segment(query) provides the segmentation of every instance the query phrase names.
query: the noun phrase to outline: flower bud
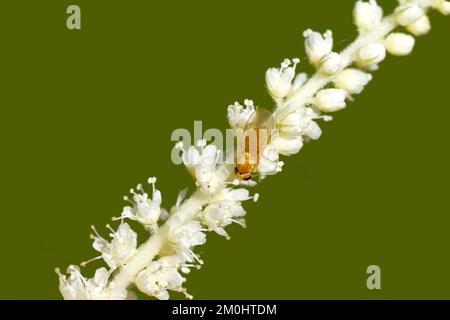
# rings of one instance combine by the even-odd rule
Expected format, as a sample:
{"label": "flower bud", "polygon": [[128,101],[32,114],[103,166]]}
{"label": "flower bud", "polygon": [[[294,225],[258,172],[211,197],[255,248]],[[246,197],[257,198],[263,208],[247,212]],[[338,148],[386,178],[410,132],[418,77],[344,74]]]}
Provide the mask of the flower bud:
{"label": "flower bud", "polygon": [[338,72],[341,68],[341,58],[339,54],[335,52],[331,52],[325,56],[321,59],[319,63],[320,67],[319,68],[320,72],[321,72],[327,75],[332,75]]}
{"label": "flower bud", "polygon": [[409,25],[406,27],[409,32],[416,36],[421,36],[426,34],[430,31],[431,27],[430,21],[427,15],[424,15],[424,16],[414,23]]}
{"label": "flower bud", "polygon": [[336,87],[342,89],[346,90],[350,94],[357,94],[361,93],[367,83],[372,79],[372,75],[363,71],[356,69],[349,68],[342,71],[337,75],[334,81]]}
{"label": "flower bud", "polygon": [[402,33],[392,33],[386,38],[385,43],[386,47],[389,53],[396,56],[403,56],[407,55],[411,53],[414,47],[415,41],[414,37],[410,35]]}
{"label": "flower bud", "polygon": [[406,4],[400,6],[396,9],[395,14],[397,21],[399,25],[406,26],[414,23],[420,19],[424,14],[424,12],[420,6],[416,4],[412,3],[404,3]]}
{"label": "flower bud", "polygon": [[287,69],[269,68],[266,72],[266,85],[272,96],[278,98],[282,98],[289,94],[291,87],[291,82],[295,75],[295,70],[291,67],[285,68]]}
{"label": "flower bud", "polygon": [[345,100],[347,96],[347,92],[342,89],[336,89],[333,88],[329,89],[324,89],[319,91],[316,95],[315,99],[316,107],[320,110],[326,112],[334,112],[343,109],[346,105]]}
{"label": "flower bud", "polygon": [[354,13],[354,21],[357,27],[362,30],[368,30],[373,29],[376,25],[380,23],[383,16],[383,11],[381,7],[376,4],[378,3],[374,0],[370,0],[369,2],[357,1],[355,4],[353,15]]}
{"label": "flower bud", "polygon": [[370,65],[377,64],[382,61],[383,61],[386,55],[386,50],[383,44],[381,43],[369,43],[360,48],[358,52],[358,58],[359,62],[365,65]]}
{"label": "flower bud", "polygon": [[445,15],[449,15],[450,13],[450,1],[444,1],[440,3],[439,3],[436,8],[443,14]]}
{"label": "flower bud", "polygon": [[312,30],[308,29],[302,34],[305,38],[305,50],[308,56],[311,63],[316,65],[319,61],[319,60],[332,51],[333,42],[332,33],[330,30],[326,31],[323,35],[317,32],[313,32]]}

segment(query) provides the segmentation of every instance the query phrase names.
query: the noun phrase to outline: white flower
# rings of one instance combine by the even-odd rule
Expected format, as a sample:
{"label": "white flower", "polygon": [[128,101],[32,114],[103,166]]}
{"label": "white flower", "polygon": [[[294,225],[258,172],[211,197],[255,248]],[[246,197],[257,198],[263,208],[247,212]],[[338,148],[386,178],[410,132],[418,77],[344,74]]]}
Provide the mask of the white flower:
{"label": "white flower", "polygon": [[304,122],[302,118],[301,108],[290,113],[281,121],[276,124],[278,130],[277,135],[272,144],[274,144],[279,153],[286,155],[290,155],[298,153],[303,146],[303,136],[302,138]]}
{"label": "white flower", "polygon": [[190,146],[187,151],[182,154],[182,159],[188,170],[196,179],[196,184],[203,193],[212,194],[223,187],[224,183],[224,174],[221,170],[217,169],[217,164],[219,160],[220,152],[215,145],[206,145],[206,141],[202,140],[197,142],[198,148]]}
{"label": "white flower", "polygon": [[218,161],[218,151],[216,146],[212,144],[204,146],[199,142],[198,143],[199,150],[193,146],[188,149],[188,153],[191,152],[191,155],[185,156],[187,154],[183,154],[183,161],[187,167],[192,167],[197,168],[198,166],[209,167],[214,168]]}
{"label": "white flower", "polygon": [[191,298],[191,296],[187,295],[182,285],[186,279],[178,272],[179,262],[177,257],[174,258],[170,257],[164,257],[159,260],[151,262],[149,266],[137,274],[135,283],[139,290],[148,295],[153,296],[161,300],[165,300],[169,299],[169,295],[168,290],[171,290],[184,293]]}
{"label": "white flower", "polygon": [[334,52],[330,52],[330,53],[326,55],[321,59],[319,63],[320,67],[319,66],[319,71],[327,75],[332,75],[338,72],[341,68],[341,57],[338,53]]}
{"label": "white flower", "polygon": [[282,168],[284,164],[282,161],[279,161],[279,154],[277,146],[275,143],[270,143],[272,144],[267,145],[264,150],[258,162],[257,171],[262,179],[263,178],[269,175],[273,175],[277,173],[282,171]]}
{"label": "white flower", "polygon": [[[130,227],[127,223],[121,223],[116,231],[112,230],[110,235],[113,239],[109,242],[98,234],[93,225],[92,228],[95,234],[90,237],[94,239],[93,248],[102,254],[101,256],[110,268],[114,269],[127,262],[130,257],[135,253],[137,245],[137,235]],[[87,265],[87,262],[82,263]]]}
{"label": "white flower", "polygon": [[186,167],[190,173],[195,175],[195,167],[199,164],[200,160],[200,154],[196,147],[194,146],[190,146],[187,150],[183,152],[182,156],[182,160]]}
{"label": "white flower", "polygon": [[424,15],[424,16],[414,23],[407,26],[407,30],[416,36],[421,36],[426,34],[430,31],[431,27],[431,24],[429,19],[427,15]]}
{"label": "white flower", "polygon": [[420,19],[424,15],[424,11],[423,10],[418,4],[414,3],[405,3],[397,8],[395,11],[396,21],[397,19],[398,24],[402,26],[406,26],[414,23]]}
{"label": "white flower", "polygon": [[321,90],[316,94],[315,99],[315,103],[318,109],[325,112],[334,112],[343,109],[346,105],[345,100],[347,96],[347,91],[342,89],[337,89],[332,88],[326,89]]}
{"label": "white flower", "polygon": [[167,238],[172,247],[179,256],[182,257],[183,261],[187,261],[191,262],[196,261],[200,264],[204,264],[192,250],[193,247],[204,244],[206,241],[206,236],[203,229],[201,225],[198,221],[184,221],[178,217],[174,217],[174,218],[168,221],[169,226],[168,229]]}
{"label": "white flower", "polygon": [[124,300],[127,296],[127,291],[124,289],[112,289],[107,287],[108,279],[111,273],[104,268],[97,269],[93,278],[87,279],[81,275],[79,268],[72,265],[68,267],[67,272],[70,276],[62,275],[58,268],[56,271],[59,277],[59,289],[65,300]]}
{"label": "white flower", "polygon": [[[286,133],[281,134],[274,140],[273,144],[275,148],[280,154],[287,155],[292,155],[298,153],[302,149],[303,145],[303,139],[301,133],[295,133],[291,131],[287,131]],[[274,162],[274,167],[276,173],[278,170]],[[267,159],[267,157],[264,158]]]}
{"label": "white flower", "polygon": [[[270,144],[281,154],[288,156],[299,152],[301,149],[305,141],[312,140],[316,140],[320,138],[322,132],[318,124],[314,120],[319,119],[330,120],[331,116],[322,116],[316,111],[308,107],[296,107],[295,109],[286,115],[282,113],[275,113],[275,119],[277,131],[276,137]],[[281,166],[275,164],[276,158],[272,157],[273,161],[268,161],[263,164],[273,170],[280,170]]]}
{"label": "white flower", "polygon": [[96,270],[93,278],[87,280],[86,285],[86,290],[90,296],[89,300],[90,299],[97,300],[102,300],[106,299],[111,300],[124,299],[126,296],[126,290],[111,290],[107,288],[108,281],[111,271],[107,271],[107,269],[103,267]]}
{"label": "white flower", "polygon": [[230,126],[234,129],[244,129],[245,126],[248,120],[255,110],[254,105],[252,100],[244,100],[244,106],[236,102],[232,105],[228,106],[228,119]]}
{"label": "white flower", "polygon": [[[241,217],[245,217],[245,210],[241,207],[241,202],[250,199],[248,190],[240,188],[242,189],[225,189],[217,195],[205,209],[201,213],[202,222],[211,230],[215,231],[216,233],[225,237],[230,238],[224,228],[234,222],[244,227],[245,227],[245,220]],[[258,198],[258,194],[255,194],[254,199]]]}
{"label": "white flower", "polygon": [[132,200],[125,196],[124,200],[131,202],[133,206],[125,206],[119,218],[112,218],[115,220],[124,219],[126,218],[140,222],[148,229],[153,229],[157,228],[157,222],[161,214],[166,214],[165,210],[160,207],[162,202],[162,196],[160,191],[156,189],[155,185],[156,183],[156,178],[152,177],[148,179],[148,183],[152,185],[152,198],[145,192],[141,184],[136,187],[137,192],[133,189],[129,190],[132,195]]}
{"label": "white flower", "polygon": [[382,43],[374,42],[375,43],[370,43],[363,46],[362,46],[358,52],[358,56],[357,57],[359,62],[364,65],[375,65],[384,60],[384,59],[386,55],[386,50],[383,44]]}
{"label": "white flower", "polygon": [[443,1],[439,3],[436,8],[443,14],[445,15],[449,15],[450,13],[450,1]]}
{"label": "white flower", "polygon": [[392,33],[386,38],[385,42],[386,48],[390,54],[397,56],[403,56],[407,55],[411,53],[414,47],[415,41],[414,37],[410,35],[402,33]]}
{"label": "white flower", "polygon": [[357,27],[361,30],[369,30],[374,28],[380,23],[383,16],[383,11],[381,7],[377,3],[375,0],[370,0],[369,2],[357,1],[354,8],[354,20]]}
{"label": "white flower", "polygon": [[60,273],[59,269],[55,270],[59,277],[59,288],[62,295],[65,300],[85,300],[89,299],[89,293],[86,287],[88,281],[82,276],[78,267],[72,265],[67,268],[68,277]]}
{"label": "white flower", "polygon": [[305,40],[305,50],[308,56],[311,63],[316,65],[325,55],[329,54],[332,50],[333,45],[333,41],[332,32],[328,29],[323,35],[317,32],[313,32],[310,28],[303,33]]}
{"label": "white flower", "polygon": [[269,91],[271,95],[275,98],[284,98],[290,93],[291,89],[292,82],[295,76],[296,65],[301,61],[297,58],[292,60],[286,59],[282,63],[280,68],[271,68],[266,71],[266,84]]}
{"label": "white flower", "polygon": [[214,231],[218,234],[227,238],[229,238],[228,233],[223,228],[234,222],[239,224],[245,227],[245,222],[241,217],[245,216],[245,211],[240,204],[232,203],[225,203],[223,204],[212,204],[206,207],[202,212],[202,219],[205,224],[209,229]]}
{"label": "white flower", "polygon": [[361,93],[364,88],[367,84],[372,78],[372,75],[357,69],[349,68],[342,71],[338,74],[334,80],[335,86],[338,88],[346,90],[350,94],[357,94]]}
{"label": "white flower", "polygon": [[320,138],[322,131],[319,126],[315,120],[318,119],[322,119],[329,122],[332,118],[329,116],[322,116],[315,111],[311,108],[304,107],[297,110],[300,114],[300,120],[299,127],[301,131],[303,137],[307,140],[316,140]]}
{"label": "white flower", "polygon": [[211,170],[210,168],[202,166],[198,166],[196,170],[196,179],[197,177],[196,185],[203,193],[208,194],[213,194],[222,188],[224,184],[223,175],[219,172],[215,170]]}

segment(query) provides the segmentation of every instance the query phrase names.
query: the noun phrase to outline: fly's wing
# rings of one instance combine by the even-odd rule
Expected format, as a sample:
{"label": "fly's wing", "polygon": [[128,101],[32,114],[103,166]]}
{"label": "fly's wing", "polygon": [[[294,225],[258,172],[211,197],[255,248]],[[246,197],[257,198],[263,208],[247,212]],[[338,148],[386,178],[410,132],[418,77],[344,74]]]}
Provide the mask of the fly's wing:
{"label": "fly's wing", "polygon": [[274,121],[272,113],[268,110],[263,108],[257,107],[257,108],[248,119],[244,129],[245,130],[252,128],[258,128],[271,130],[274,126]]}
{"label": "fly's wing", "polygon": [[249,118],[244,128],[245,138],[245,150],[248,154],[249,162],[253,164],[257,164],[261,155],[265,147],[269,142],[271,138],[271,131],[274,127],[274,119],[272,114],[269,110],[262,108],[257,108],[252,114]]}

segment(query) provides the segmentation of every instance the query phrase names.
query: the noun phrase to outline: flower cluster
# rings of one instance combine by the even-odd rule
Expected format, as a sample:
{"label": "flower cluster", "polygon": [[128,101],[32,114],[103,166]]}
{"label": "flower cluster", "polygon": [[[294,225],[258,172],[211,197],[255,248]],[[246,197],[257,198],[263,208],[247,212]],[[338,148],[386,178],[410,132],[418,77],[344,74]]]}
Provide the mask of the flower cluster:
{"label": "flower cluster", "polygon": [[213,194],[224,187],[224,180],[226,177],[226,172],[217,166],[222,152],[213,144],[208,145],[205,139],[197,141],[196,146],[190,146],[185,152],[183,149],[183,145],[179,142],[176,147],[182,151],[182,160],[188,171],[196,180],[196,186],[203,192],[209,194]]}
{"label": "flower cluster", "polygon": [[202,222],[208,229],[216,232],[216,233],[229,239],[229,235],[224,228],[234,222],[245,228],[245,221],[243,218],[246,213],[241,204],[244,201],[251,199],[257,201],[260,194],[256,194],[252,197],[249,196],[248,190],[243,188],[235,189],[226,188],[217,194],[210,202],[201,213],[200,216]]}
{"label": "flower cluster", "polygon": [[150,177],[147,182],[152,186],[152,194],[153,198],[150,198],[148,194],[144,190],[142,184],[138,184],[135,191],[134,189],[130,189],[131,199],[126,195],[123,200],[130,202],[133,206],[125,206],[119,218],[113,218],[113,220],[119,220],[128,219],[136,221],[144,225],[148,229],[152,231],[157,230],[157,223],[160,218],[165,219],[169,213],[163,208],[161,208],[162,198],[161,192],[155,188],[156,181],[156,177]]}
{"label": "flower cluster", "polygon": [[[322,132],[315,120],[319,119],[330,120],[331,116],[323,116],[316,110],[310,107],[300,107],[286,115],[282,111],[273,113],[274,121],[273,133],[269,142],[265,147],[261,154],[256,171],[261,178],[271,175],[281,171],[284,163],[279,160],[280,155],[292,155],[298,153],[302,147],[305,141],[316,140],[320,137]],[[252,100],[246,99],[243,106],[238,101],[228,107],[228,119],[231,127],[238,132],[243,129],[256,108]],[[298,74],[296,79],[307,77],[306,74]],[[300,86],[300,82],[292,85],[291,90]],[[289,66],[290,60],[286,59],[284,63]]]}
{"label": "flower cluster", "polygon": [[125,288],[108,288],[108,280],[111,274],[111,271],[108,272],[106,268],[103,267],[96,270],[94,277],[87,279],[81,274],[79,267],[71,265],[67,269],[68,276],[61,273],[59,269],[56,269],[60,282],[59,289],[65,300],[122,300],[127,298],[129,294]]}
{"label": "flower cluster", "polygon": [[[129,288],[132,283],[143,293],[161,299],[169,299],[169,291],[182,292],[187,298],[192,298],[183,286],[186,279],[183,275],[189,273],[192,268],[200,268],[204,263],[195,249],[206,242],[206,232],[212,231],[228,239],[229,235],[225,228],[233,223],[246,227],[245,218],[246,212],[241,203],[249,200],[258,201],[259,195],[250,196],[249,191],[241,186],[253,186],[257,182],[240,180],[230,166],[221,164],[222,152],[204,140],[198,140],[195,145],[188,147],[179,142],[176,146],[182,153],[182,162],[194,179],[197,189],[190,198],[185,200],[186,190],[181,191],[175,204],[169,212],[162,207],[162,194],[156,187],[156,178],[150,177],[147,182],[152,188],[151,197],[140,183],[130,191],[131,197],[123,197],[129,204],[124,207],[120,216],[112,219],[120,222],[116,231],[108,225],[110,240],[104,239],[93,226],[93,247],[100,255],[81,264],[103,259],[109,269],[102,267],[97,270],[92,278],[83,277],[78,266],[69,265],[66,276],[57,269],[60,282],[60,291],[65,299],[128,299],[134,297]],[[360,93],[372,78],[372,74],[387,55],[402,56],[410,54],[415,44],[415,36],[425,35],[431,27],[427,13],[429,9],[435,9],[446,15],[450,14],[450,2],[442,0],[402,0],[392,15],[383,18],[383,10],[374,0],[356,2],[353,15],[359,34],[358,38],[341,53],[333,51],[333,33],[328,30],[324,34],[308,29],[303,33],[308,60],[316,69],[316,74],[309,76],[304,73],[295,73],[300,62],[298,58],[284,60],[279,68],[269,68],[266,73],[266,86],[276,105],[271,117],[274,132],[261,151],[254,171],[261,178],[280,172],[284,164],[279,157],[297,154],[306,142],[320,138],[322,131],[316,120],[328,121],[333,118],[327,114],[345,108],[347,100]],[[228,120],[237,137],[245,129],[246,125],[258,109],[251,100],[245,100],[242,106],[238,101],[228,107]],[[128,221],[138,222],[152,236],[138,248],[136,232],[131,229]],[[398,27],[405,29],[399,32]]]}
{"label": "flower cluster", "polygon": [[258,200],[258,193],[251,198],[247,189],[237,189],[225,188],[213,196],[208,203],[203,209],[198,211],[192,219],[184,219],[174,214],[167,222],[166,242],[160,253],[161,259],[152,262],[145,269],[138,273],[136,280],[136,284],[139,290],[149,295],[154,296],[159,299],[169,299],[169,290],[180,292],[191,298],[182,285],[186,280],[182,275],[190,272],[191,268],[200,268],[204,261],[194,252],[194,248],[206,242],[206,231],[214,231],[220,235],[230,238],[224,228],[234,222],[239,224],[245,227],[245,222],[242,218],[245,214],[245,210],[241,207],[241,202],[251,199]]}
{"label": "flower cluster", "polygon": [[[91,226],[95,234],[90,236],[94,240],[93,245],[94,249],[101,253],[101,256],[94,258],[95,260],[101,257],[112,270],[124,264],[133,255],[136,250],[137,244],[137,234],[130,227],[127,223],[121,223],[115,232],[108,224],[107,226],[111,231],[110,237],[113,239],[109,242],[98,234],[94,226]],[[81,264],[86,265],[87,261]]]}
{"label": "flower cluster", "polygon": [[[65,299],[122,299],[133,297],[124,287],[116,287],[109,279],[112,275],[124,268],[137,251],[137,235],[124,220],[127,219],[139,222],[148,230],[157,233],[158,223],[163,217],[167,221],[165,225],[164,243],[159,252],[159,259],[152,261],[136,275],[135,283],[137,288],[145,294],[161,299],[169,299],[169,290],[183,293],[186,297],[191,298],[183,286],[186,280],[182,275],[190,272],[190,268],[200,268],[203,262],[193,248],[206,243],[206,231],[213,231],[222,236],[229,237],[224,228],[234,222],[244,226],[245,211],[240,203],[250,199],[258,200],[259,195],[249,196],[248,190],[244,189],[223,188],[212,196],[206,205],[197,209],[191,220],[175,214],[182,204],[187,190],[181,191],[176,204],[172,209],[170,214],[161,206],[161,192],[155,188],[156,178],[148,178],[148,182],[153,188],[153,199],[151,199],[140,184],[129,192],[133,195],[132,201],[128,197],[124,198],[134,205],[125,206],[121,216],[113,219],[121,221],[116,231],[108,225],[110,241],[101,236],[93,226],[93,247],[101,255],[80,264],[84,266],[95,260],[103,259],[110,269],[99,268],[92,279],[88,279],[82,276],[79,267],[71,265],[67,268],[68,277],[57,270],[60,278],[60,290]],[[199,158],[195,165],[201,167],[201,158],[208,154],[208,147],[200,143]],[[210,189],[205,189],[205,193],[210,195]]]}
{"label": "flower cluster", "polygon": [[291,60],[286,58],[281,64],[281,68],[271,68],[267,70],[266,75],[266,84],[269,91],[273,97],[281,99],[287,96],[289,93],[298,88],[303,84],[306,79],[305,75],[299,74],[301,75],[296,76],[295,72],[297,64],[301,61],[299,60],[301,59],[295,58]]}
{"label": "flower cluster", "polygon": [[[383,19],[383,10],[375,0],[368,1],[357,1],[354,8],[354,21],[360,33],[359,39],[362,44],[350,54],[344,51],[340,54],[333,51],[333,36],[330,29],[323,34],[309,29],[303,33],[305,40],[305,48],[309,61],[317,69],[317,74],[326,79],[325,83],[335,84],[333,89],[329,87],[318,91],[309,101],[304,101],[315,112],[315,118],[320,118],[320,112],[335,112],[346,107],[346,101],[353,95],[361,93],[373,76],[368,72],[377,70],[379,65],[386,57],[387,53],[397,56],[404,56],[411,53],[415,44],[414,36],[425,35],[431,28],[429,19],[426,14],[428,9],[434,8],[447,15],[450,2],[441,0],[402,0],[390,19]],[[290,59],[285,59],[280,69],[270,68],[266,73],[266,83],[270,93],[277,104],[277,112],[286,115],[282,110],[287,105],[295,103],[294,97],[301,92],[306,85],[314,81],[303,73],[295,74],[295,69],[299,62],[297,58],[292,67]],[[283,154],[294,154],[300,145],[300,140],[297,135],[295,139],[291,141],[297,148],[292,148]],[[390,32],[397,26],[401,26],[413,35],[402,32]],[[306,107],[303,102],[288,109],[294,111]],[[379,35],[379,29],[386,28],[388,24],[388,34]]]}
{"label": "flower cluster", "polygon": [[179,270],[181,263],[177,256],[167,256],[169,257],[164,257],[156,261],[151,262],[150,265],[139,273],[136,278],[136,284],[139,290],[148,295],[153,296],[161,300],[165,300],[169,299],[169,294],[168,290],[170,290],[184,293],[188,298],[192,298],[182,286],[183,282],[187,280],[180,274]]}

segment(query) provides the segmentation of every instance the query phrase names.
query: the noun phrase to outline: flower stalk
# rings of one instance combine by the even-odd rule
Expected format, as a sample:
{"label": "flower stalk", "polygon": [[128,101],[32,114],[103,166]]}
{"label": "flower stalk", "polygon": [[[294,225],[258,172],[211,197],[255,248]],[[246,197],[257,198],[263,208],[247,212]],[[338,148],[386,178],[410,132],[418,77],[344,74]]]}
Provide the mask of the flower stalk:
{"label": "flower stalk", "polygon": [[[257,201],[259,194],[250,195],[248,189],[267,177],[281,171],[284,164],[279,157],[297,154],[306,142],[318,139],[322,133],[317,120],[331,121],[332,117],[327,114],[345,108],[347,102],[353,95],[361,93],[388,53],[401,57],[412,52],[415,42],[414,37],[393,30],[400,26],[415,36],[424,35],[430,30],[430,22],[426,14],[429,9],[436,9],[444,14],[449,14],[449,2],[442,0],[402,0],[392,14],[383,18],[383,10],[374,0],[356,2],[354,10],[354,20],[360,35],[340,53],[333,52],[333,36],[330,30],[322,34],[308,29],[303,33],[308,60],[316,69],[316,73],[309,77],[304,73],[296,74],[296,67],[301,61],[297,58],[284,60],[279,68],[269,68],[266,73],[266,84],[276,106],[273,111],[274,125],[277,133],[264,148],[254,170],[259,179],[246,181],[238,178],[232,165],[219,163],[222,155],[216,146],[200,139],[193,147],[177,143],[176,147],[181,154],[183,163],[194,179],[197,190],[185,201],[186,190],[181,192],[175,205],[168,211],[161,207],[162,195],[156,187],[156,178],[149,178],[148,183],[152,189],[151,197],[141,184],[130,190],[130,197],[124,197],[131,204],[124,207],[120,217],[112,218],[120,221],[117,231],[111,230],[111,241],[106,240],[95,231],[93,246],[101,255],[89,261],[103,259],[110,269],[98,268],[93,278],[84,278],[77,266],[69,266],[66,276],[57,269],[60,279],[60,290],[65,299],[127,299],[133,296],[130,288],[134,285],[145,294],[161,299],[169,299],[169,290],[184,293],[188,298],[192,298],[183,286],[185,275],[193,268],[200,268],[203,262],[194,251],[195,247],[206,243],[206,231],[213,231],[228,239],[229,235],[225,229],[229,224],[236,223],[245,227],[243,202],[250,200]],[[243,105],[236,103],[228,107],[228,118],[231,128],[236,132],[241,132],[257,109],[252,100],[245,100]],[[137,236],[127,223],[128,219],[140,223],[150,234],[149,239],[137,247]],[[226,157],[234,157],[234,153],[225,150]]]}

